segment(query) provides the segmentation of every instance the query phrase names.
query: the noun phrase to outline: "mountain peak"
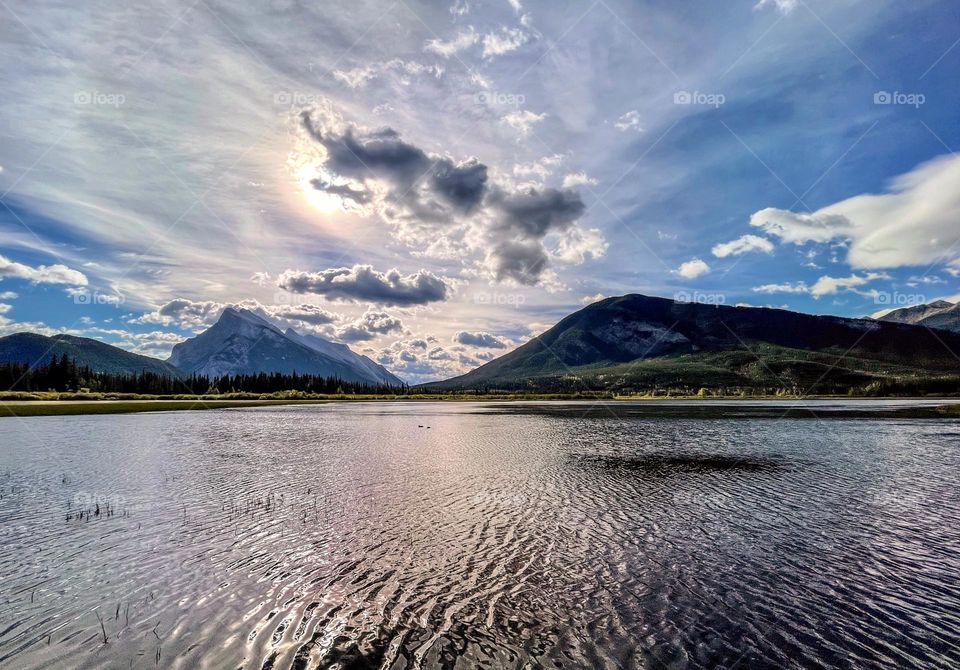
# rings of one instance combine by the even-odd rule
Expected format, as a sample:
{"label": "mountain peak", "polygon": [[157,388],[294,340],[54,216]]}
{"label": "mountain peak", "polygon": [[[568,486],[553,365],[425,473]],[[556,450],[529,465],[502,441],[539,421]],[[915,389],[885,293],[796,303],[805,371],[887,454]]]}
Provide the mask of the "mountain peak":
{"label": "mountain peak", "polygon": [[384,384],[399,386],[404,382],[369,359],[354,352],[345,345],[331,342],[313,334],[302,335],[290,327],[283,331],[266,317],[254,311],[237,307],[226,307],[215,324],[199,335],[174,346],[169,362],[189,374],[201,374],[213,377],[226,374],[251,374],[266,372],[313,374],[339,378],[347,381],[377,385]]}

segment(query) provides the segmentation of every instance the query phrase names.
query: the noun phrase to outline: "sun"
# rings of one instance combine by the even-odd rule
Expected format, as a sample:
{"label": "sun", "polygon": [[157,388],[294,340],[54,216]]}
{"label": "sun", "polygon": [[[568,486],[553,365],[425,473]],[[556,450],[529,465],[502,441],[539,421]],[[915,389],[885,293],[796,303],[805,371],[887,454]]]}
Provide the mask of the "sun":
{"label": "sun", "polygon": [[320,212],[328,214],[345,210],[345,204],[342,198],[336,195],[319,190],[313,186],[312,181],[320,177],[315,168],[309,164],[305,164],[298,169],[296,175],[301,190],[310,206]]}

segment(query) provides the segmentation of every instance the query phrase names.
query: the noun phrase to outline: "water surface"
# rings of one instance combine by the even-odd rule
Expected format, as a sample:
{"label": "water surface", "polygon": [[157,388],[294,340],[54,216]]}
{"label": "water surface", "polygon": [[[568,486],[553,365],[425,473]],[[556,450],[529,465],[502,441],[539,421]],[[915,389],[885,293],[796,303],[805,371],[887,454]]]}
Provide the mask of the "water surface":
{"label": "water surface", "polygon": [[[808,419],[779,415],[789,403],[752,403],[777,413],[729,419],[653,411],[649,402],[604,404],[360,403],[124,415],[0,419],[0,667],[153,668],[483,667],[536,668],[958,667],[960,657],[960,420],[828,418],[842,403],[811,404]],[[855,405],[889,410],[889,402]]]}

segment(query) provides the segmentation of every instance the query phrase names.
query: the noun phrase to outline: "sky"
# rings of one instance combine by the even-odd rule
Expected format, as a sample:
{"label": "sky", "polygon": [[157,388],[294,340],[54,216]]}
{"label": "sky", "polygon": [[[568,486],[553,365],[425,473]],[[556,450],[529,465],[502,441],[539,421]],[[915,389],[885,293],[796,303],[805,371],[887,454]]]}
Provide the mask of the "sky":
{"label": "sky", "polygon": [[286,326],[348,344],[411,382],[450,377],[507,352],[581,307],[603,297],[635,293],[713,304],[765,306],[857,317],[960,294],[960,87],[960,5],[946,1],[762,0],[692,1],[492,0],[301,2],[160,1],[139,7],[102,3],[1,1],[0,9],[0,332],[69,332],[165,359],[173,345],[211,325],[228,305],[251,308]]}

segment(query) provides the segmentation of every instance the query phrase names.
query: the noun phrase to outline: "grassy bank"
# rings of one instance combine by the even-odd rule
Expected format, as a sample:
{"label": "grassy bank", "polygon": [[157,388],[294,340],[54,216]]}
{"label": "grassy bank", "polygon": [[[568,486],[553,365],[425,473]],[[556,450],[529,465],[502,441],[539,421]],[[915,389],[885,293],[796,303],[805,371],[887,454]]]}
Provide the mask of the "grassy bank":
{"label": "grassy bank", "polygon": [[161,411],[198,410],[297,404],[316,404],[330,401],[320,400],[100,400],[96,401],[84,400],[54,400],[52,401],[0,401],[0,417],[13,415],[17,417],[110,414]]}
{"label": "grassy bank", "polygon": [[[477,401],[488,402],[590,400],[596,401],[663,400],[668,398],[636,397],[597,397],[578,394],[501,394],[475,395],[413,394],[401,396],[351,395],[333,395],[306,397],[252,397],[244,398],[216,396],[177,397],[143,396],[89,398],[87,394],[48,393],[41,398],[35,397],[0,397],[0,417],[14,417],[80,415],[219,409],[358,401],[459,402]],[[713,400],[802,400],[832,399],[828,396],[800,398],[796,397],[772,396],[768,398],[732,396],[727,398],[690,396],[668,399],[697,401],[686,405],[671,405],[652,402],[620,406],[628,413],[639,411],[651,416],[671,416],[727,418],[777,416],[806,416],[813,415],[801,406],[785,411],[782,406],[763,407],[747,403],[724,405],[709,402]],[[960,404],[950,404],[945,399],[941,406],[876,409],[849,408],[838,411],[820,412],[824,417],[849,418],[865,417],[882,418],[960,418]],[[837,400],[850,400],[842,396],[833,396]],[[637,410],[645,405],[647,409]]]}

